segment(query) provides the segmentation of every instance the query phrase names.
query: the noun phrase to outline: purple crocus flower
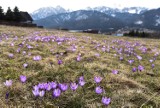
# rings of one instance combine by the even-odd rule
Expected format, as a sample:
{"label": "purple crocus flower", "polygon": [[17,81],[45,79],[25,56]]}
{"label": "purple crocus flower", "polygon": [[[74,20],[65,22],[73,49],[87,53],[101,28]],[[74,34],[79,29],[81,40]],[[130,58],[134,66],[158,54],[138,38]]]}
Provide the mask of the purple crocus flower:
{"label": "purple crocus flower", "polygon": [[39,83],[38,85],[39,89],[45,89],[44,84],[45,83]]}
{"label": "purple crocus flower", "polygon": [[84,76],[80,76],[79,79],[80,80],[84,80]]}
{"label": "purple crocus flower", "polygon": [[155,64],[152,64],[151,67],[154,68],[155,66]]}
{"label": "purple crocus flower", "polygon": [[84,86],[85,85],[85,81],[83,80],[79,80],[79,84],[80,86]]}
{"label": "purple crocus flower", "polygon": [[20,53],[20,50],[22,49],[18,48],[17,51],[17,53]]}
{"label": "purple crocus flower", "polygon": [[8,99],[9,96],[9,92],[7,92],[5,98],[6,99]]}
{"label": "purple crocus flower", "polygon": [[27,68],[28,66],[27,62],[26,64],[25,62],[23,65],[24,68]]}
{"label": "purple crocus flower", "polygon": [[35,61],[40,61],[42,59],[41,56],[34,56],[33,59]]}
{"label": "purple crocus flower", "polygon": [[50,91],[52,88],[50,84],[46,84],[45,86],[45,90]]}
{"label": "purple crocus flower", "polygon": [[101,48],[104,53],[106,50],[106,48],[104,46]]}
{"label": "purple crocus flower", "polygon": [[52,89],[50,84],[48,83],[43,83],[42,86],[41,90],[43,88],[45,90],[50,91]]}
{"label": "purple crocus flower", "polygon": [[59,45],[63,43],[61,42],[56,43]]}
{"label": "purple crocus flower", "polygon": [[4,85],[8,87],[12,86],[12,80],[6,80],[4,83]]}
{"label": "purple crocus flower", "polygon": [[26,51],[23,51],[22,54],[25,55],[26,55]]}
{"label": "purple crocus flower", "polygon": [[101,94],[103,91],[103,89],[99,86],[95,88],[95,91],[97,94]]}
{"label": "purple crocus flower", "polygon": [[101,100],[103,104],[107,106],[108,105],[110,104],[111,100],[111,99],[106,97],[102,97],[102,100]]}
{"label": "purple crocus flower", "polygon": [[118,74],[118,71],[116,70],[112,70],[113,75],[114,74]]}
{"label": "purple crocus flower", "polygon": [[38,90],[39,92],[39,86],[35,85],[34,87],[33,85],[33,89],[37,91]]}
{"label": "purple crocus flower", "polygon": [[94,79],[94,80],[96,83],[100,83],[103,78],[99,76],[95,76]]}
{"label": "purple crocus flower", "polygon": [[57,84],[58,86],[57,82],[53,82],[53,80],[50,84],[53,90],[54,89],[57,87]]}
{"label": "purple crocus flower", "polygon": [[[44,89],[47,90],[48,89],[48,92],[51,87],[51,86],[49,87],[49,84],[48,83],[43,83]],[[49,88],[48,87],[49,87]]]}
{"label": "purple crocus flower", "polygon": [[138,55],[137,56],[138,60],[142,60],[142,57]]}
{"label": "purple crocus flower", "polygon": [[139,65],[138,68],[139,71],[143,71],[144,69],[145,68],[141,65]]}
{"label": "purple crocus flower", "polygon": [[26,76],[22,75],[20,77],[20,81],[23,83],[25,83],[27,79]]}
{"label": "purple crocus flower", "polygon": [[78,83],[77,85],[74,81],[74,83],[71,83],[70,86],[71,90],[75,91],[78,87]]}
{"label": "purple crocus flower", "polygon": [[62,60],[58,60],[58,65],[61,65],[63,63]]}
{"label": "purple crocus flower", "polygon": [[23,47],[24,43],[21,43],[20,42],[19,47]]}
{"label": "purple crocus flower", "polygon": [[123,57],[120,57],[121,62],[123,59]]}
{"label": "purple crocus flower", "polygon": [[78,57],[75,59],[79,62],[81,59],[81,58],[78,54]]}
{"label": "purple crocus flower", "polygon": [[137,71],[136,67],[133,67],[132,70],[132,72],[136,72]]}
{"label": "purple crocus flower", "polygon": [[73,48],[71,49],[73,53],[74,52],[76,51],[76,48]]}
{"label": "purple crocus flower", "polygon": [[80,86],[84,86],[85,84],[84,76],[81,76],[79,79],[79,84]]}
{"label": "purple crocus flower", "polygon": [[100,54],[98,53],[95,54],[96,57],[100,57]]}
{"label": "purple crocus flower", "polygon": [[154,55],[155,57],[159,55],[159,52],[156,52]]}
{"label": "purple crocus flower", "polygon": [[149,60],[151,64],[153,61],[152,59]]}
{"label": "purple crocus flower", "polygon": [[11,53],[7,55],[10,57],[11,58],[15,57],[14,56],[14,54]]}
{"label": "purple crocus flower", "polygon": [[129,64],[131,65],[134,61],[135,60],[128,60]]}
{"label": "purple crocus flower", "polygon": [[28,50],[29,49],[34,48],[30,45],[27,45]]}
{"label": "purple crocus flower", "polygon": [[60,82],[59,87],[62,91],[66,91],[68,88],[68,84],[65,83],[61,84]]}
{"label": "purple crocus flower", "polygon": [[14,46],[14,43],[11,43],[10,46]]}
{"label": "purple crocus flower", "polygon": [[37,89],[33,90],[32,91],[33,95],[37,97],[38,95],[39,97],[39,90]]}
{"label": "purple crocus flower", "polygon": [[59,97],[61,93],[61,91],[58,87],[57,89],[54,89],[53,92],[53,96],[55,97]]}
{"label": "purple crocus flower", "polygon": [[42,97],[45,95],[45,91],[43,90],[41,91],[39,91],[39,96]]}

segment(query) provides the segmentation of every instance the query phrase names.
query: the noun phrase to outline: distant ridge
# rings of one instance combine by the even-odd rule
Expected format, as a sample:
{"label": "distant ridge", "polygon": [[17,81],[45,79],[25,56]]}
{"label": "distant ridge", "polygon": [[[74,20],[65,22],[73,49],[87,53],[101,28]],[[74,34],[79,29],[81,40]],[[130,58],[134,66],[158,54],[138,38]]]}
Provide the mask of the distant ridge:
{"label": "distant ridge", "polygon": [[160,28],[160,8],[158,9],[154,9],[150,10],[146,8],[140,7],[135,7],[120,9],[115,9],[107,7],[101,6],[103,7],[87,8],[84,10],[70,11],[72,12],[66,11],[61,12],[63,13],[57,13],[38,20],[35,20],[34,23],[38,24],[36,25],[41,25],[47,28],[64,28],[76,30],[95,29],[97,29],[104,32],[113,31],[115,31],[121,28],[143,28],[155,30],[159,30]]}
{"label": "distant ridge", "polygon": [[[104,6],[98,6],[100,7],[96,7],[92,8],[88,7],[85,9],[79,9],[82,10],[94,10],[104,13],[108,15],[111,15],[117,13],[132,13],[139,14],[144,12],[148,10],[147,8],[143,7],[133,7],[120,9],[116,8],[112,8]],[[30,14],[34,20],[37,20],[45,18],[52,15],[56,15],[61,13],[65,13],[72,12],[74,11],[64,9],[63,7],[59,6],[55,7],[43,7],[36,10]]]}
{"label": "distant ridge", "polygon": [[55,15],[62,13],[66,13],[68,11],[63,8],[59,6],[56,7],[55,8],[53,7],[44,7],[36,10],[32,13],[30,14],[34,20],[37,20],[48,17],[48,16]]}

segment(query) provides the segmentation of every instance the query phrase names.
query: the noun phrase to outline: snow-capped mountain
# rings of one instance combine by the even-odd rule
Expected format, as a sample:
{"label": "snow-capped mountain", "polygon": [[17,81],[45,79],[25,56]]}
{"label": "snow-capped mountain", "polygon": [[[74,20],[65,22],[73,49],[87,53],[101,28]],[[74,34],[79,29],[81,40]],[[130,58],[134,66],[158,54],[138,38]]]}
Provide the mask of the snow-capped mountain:
{"label": "snow-capped mountain", "polygon": [[[117,14],[123,13],[136,14],[140,14],[148,10],[147,8],[141,7],[133,7],[120,9],[116,8],[112,8],[104,6],[101,6],[92,8],[89,7],[83,10],[94,11],[98,11],[104,13],[113,17],[116,17]],[[34,20],[37,20],[45,18],[52,15],[56,15],[61,13],[74,12],[70,10],[66,10],[60,6],[56,6],[58,7],[44,7],[37,10],[32,13],[31,14],[31,15]]]}
{"label": "snow-capped mountain", "polygon": [[45,8],[41,10],[41,9],[32,13],[32,16],[35,15],[34,19],[40,19],[33,21],[38,25],[39,25],[43,26],[47,28],[63,28],[80,30],[89,29],[97,29],[103,31],[107,31],[111,30],[110,27],[113,30],[116,30],[122,27],[122,28],[127,27],[131,27],[144,28],[158,30],[160,29],[160,8],[158,9],[154,9],[150,10],[146,8],[140,7],[135,7],[120,9],[115,9],[103,6],[102,7],[98,7],[92,8],[89,7],[83,10],[72,11],[68,11],[60,7],[52,8]]}
{"label": "snow-capped mountain", "polygon": [[127,13],[136,14],[140,14],[146,12],[148,9],[144,7],[128,7],[121,9],[116,8],[112,8],[104,6],[101,6],[92,8],[89,7],[85,9],[88,10],[95,10],[100,12],[105,13],[109,15],[112,15],[118,13]]}
{"label": "snow-capped mountain", "polygon": [[120,12],[120,10],[116,8],[112,8],[104,6],[101,6],[92,8],[89,7],[85,9],[88,10],[93,10],[101,12],[106,14],[109,15],[116,14],[114,13]]}
{"label": "snow-capped mountain", "polygon": [[128,8],[124,8],[120,11],[123,13],[127,13],[136,14],[141,14],[149,10],[148,8],[142,7],[132,7]]}
{"label": "snow-capped mountain", "polygon": [[38,25],[42,25],[47,28],[65,28],[75,30],[95,29],[97,29],[103,31],[109,31],[110,29],[111,28],[115,30],[119,29],[124,26],[124,23],[121,21],[113,17],[97,11],[77,10],[79,11],[76,11],[68,13],[64,13],[56,15],[53,15],[43,19],[35,21],[36,24]]}
{"label": "snow-capped mountain", "polygon": [[[139,15],[147,11],[148,11],[148,9],[143,7],[132,7],[120,9],[116,8],[112,8],[103,6],[98,6],[100,7],[91,8],[89,7],[85,9],[88,10],[93,10],[93,11],[95,10],[99,12],[101,12],[113,17],[118,19],[122,21],[127,24],[129,24],[136,20],[139,16]],[[139,23],[138,21],[137,23]]]}
{"label": "snow-capped mountain", "polygon": [[157,9],[154,9],[147,11],[142,14],[140,14],[140,17],[136,19],[136,21],[140,21],[143,23],[141,24],[137,25],[144,28],[145,27],[146,28],[159,30],[160,28],[160,8]]}
{"label": "snow-capped mountain", "polygon": [[[95,10],[99,12],[101,12],[113,17],[118,19],[122,21],[127,24],[130,24],[135,21],[135,19],[139,18],[139,15],[147,11],[148,11],[148,9],[143,7],[130,7],[126,8],[128,7],[122,9],[114,8],[112,8],[104,6],[98,6],[100,7],[90,8],[91,7],[86,8],[86,10],[90,10],[95,11]],[[134,22],[137,24],[137,23],[139,24],[143,24],[139,22]]]}
{"label": "snow-capped mountain", "polygon": [[34,20],[37,20],[45,18],[52,15],[56,15],[62,13],[64,13],[69,12],[63,8],[59,6],[56,7],[55,8],[53,7],[44,7],[37,10],[30,14]]}

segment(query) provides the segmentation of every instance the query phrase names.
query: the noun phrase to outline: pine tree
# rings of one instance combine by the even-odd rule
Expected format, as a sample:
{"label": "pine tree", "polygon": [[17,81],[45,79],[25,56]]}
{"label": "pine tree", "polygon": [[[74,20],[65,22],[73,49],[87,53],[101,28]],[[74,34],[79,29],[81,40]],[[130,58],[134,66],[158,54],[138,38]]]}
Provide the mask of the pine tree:
{"label": "pine tree", "polygon": [[135,36],[139,36],[140,34],[138,30],[138,28],[135,33]]}
{"label": "pine tree", "polygon": [[129,32],[129,36],[135,36],[135,31],[133,30]]}
{"label": "pine tree", "polygon": [[6,13],[5,18],[7,21],[14,21],[14,15],[11,9],[10,8],[9,6],[8,9]]}
{"label": "pine tree", "polygon": [[142,33],[142,37],[146,37],[146,35],[144,31]]}
{"label": "pine tree", "polygon": [[13,11],[14,15],[14,21],[19,22],[21,21],[21,15],[19,10],[17,6],[16,6]]}
{"label": "pine tree", "polygon": [[4,13],[2,7],[0,5],[0,20],[4,20]]}

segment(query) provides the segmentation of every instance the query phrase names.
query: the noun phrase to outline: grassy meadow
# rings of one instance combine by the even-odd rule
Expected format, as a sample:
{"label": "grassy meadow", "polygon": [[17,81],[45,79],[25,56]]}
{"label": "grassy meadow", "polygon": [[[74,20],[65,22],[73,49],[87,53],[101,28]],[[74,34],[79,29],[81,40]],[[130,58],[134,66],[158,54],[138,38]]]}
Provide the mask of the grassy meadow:
{"label": "grassy meadow", "polygon": [[[98,34],[76,33],[71,33],[62,31],[33,28],[25,28],[5,26],[0,26],[0,108],[16,107],[20,108],[24,107],[25,108],[74,108],[126,108],[160,108],[160,40],[156,39],[122,37],[109,36]],[[66,87],[63,90],[62,85]]]}

